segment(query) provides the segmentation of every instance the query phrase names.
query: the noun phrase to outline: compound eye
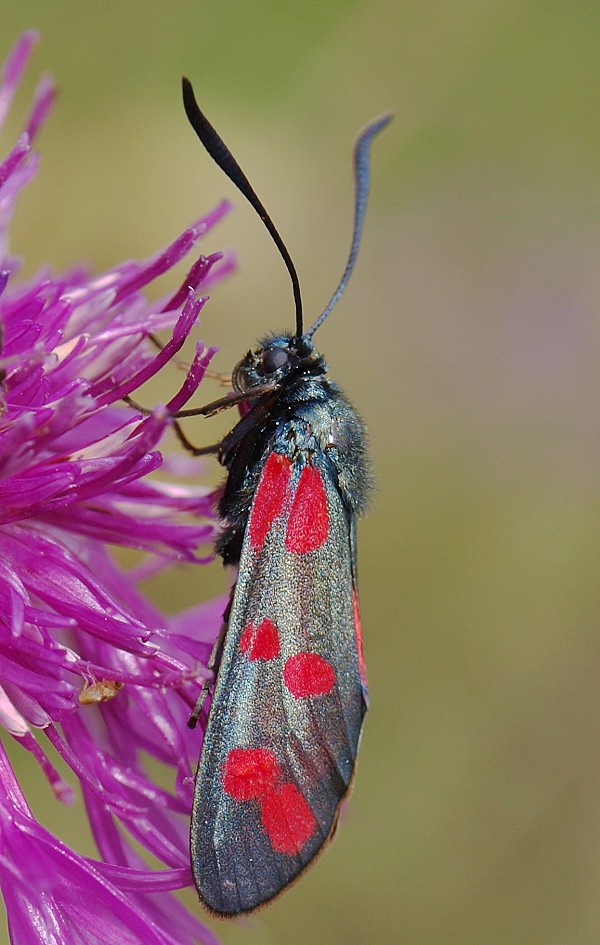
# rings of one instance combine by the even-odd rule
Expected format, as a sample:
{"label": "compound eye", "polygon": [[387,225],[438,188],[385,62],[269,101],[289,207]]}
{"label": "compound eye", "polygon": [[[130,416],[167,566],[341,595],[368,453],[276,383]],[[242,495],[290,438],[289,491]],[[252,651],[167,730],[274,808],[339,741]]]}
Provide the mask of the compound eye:
{"label": "compound eye", "polygon": [[288,350],[284,348],[279,348],[275,347],[266,350],[263,355],[261,365],[264,374],[272,374],[289,363],[290,357]]}

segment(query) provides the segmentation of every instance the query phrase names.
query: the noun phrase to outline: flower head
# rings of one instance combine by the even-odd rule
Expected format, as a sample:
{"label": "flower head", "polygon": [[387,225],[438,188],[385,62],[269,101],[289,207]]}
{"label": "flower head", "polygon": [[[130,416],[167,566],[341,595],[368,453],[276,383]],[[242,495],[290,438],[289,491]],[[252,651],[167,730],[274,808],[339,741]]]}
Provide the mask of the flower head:
{"label": "flower head", "polygon": [[[79,780],[100,860],[92,861],[69,849],[34,820],[4,752],[0,750],[0,877],[13,942],[210,942],[211,936],[168,891],[190,883],[187,838],[193,768],[200,745],[185,726],[219,620],[219,601],[175,617],[161,615],[136,587],[135,578],[175,562],[199,563],[206,559],[214,528],[212,496],[207,488],[169,483],[147,476],[167,464],[157,447],[169,424],[170,413],[180,408],[198,387],[214,352],[199,345],[182,387],[167,406],[142,417],[121,402],[181,350],[205,302],[202,293],[232,266],[219,254],[198,258],[172,297],[152,306],[142,293],[145,286],[184,257],[229,208],[223,204],[191,226],[165,250],[143,263],[126,262],[95,278],[80,267],[58,276],[46,270],[28,282],[18,281],[18,262],[9,255],[8,227],[19,192],[37,171],[37,157],[30,145],[54,98],[53,85],[46,79],[39,85],[25,130],[0,168],[0,725],[36,759],[59,801],[69,803],[74,795],[52,766],[43,742],[47,739]],[[36,37],[26,33],[16,44],[5,65],[0,88],[0,123],[4,118]],[[149,554],[137,574],[119,569],[107,546],[129,546]],[[143,756],[159,760],[173,770],[173,790],[160,789],[148,772]],[[130,839],[169,868],[151,873]],[[172,332],[167,345],[157,353],[147,337],[164,328]],[[189,471],[190,460],[181,460],[176,470]]]}

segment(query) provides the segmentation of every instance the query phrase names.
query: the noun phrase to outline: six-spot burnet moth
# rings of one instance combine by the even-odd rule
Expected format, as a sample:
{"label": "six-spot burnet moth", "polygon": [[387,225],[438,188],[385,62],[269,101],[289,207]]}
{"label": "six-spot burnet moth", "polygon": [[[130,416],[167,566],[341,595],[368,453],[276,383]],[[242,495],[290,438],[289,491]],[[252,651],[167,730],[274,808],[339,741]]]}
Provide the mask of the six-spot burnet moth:
{"label": "six-spot burnet moth", "polygon": [[202,710],[203,696],[210,694],[211,704],[196,778],[191,830],[191,864],[201,902],[216,916],[233,916],[250,912],[275,897],[308,866],[333,835],[341,804],[350,789],[368,696],[357,601],[356,518],[365,508],[370,479],[363,424],[338,386],[328,378],[326,361],[314,350],[312,337],[342,295],[353,268],[362,230],[369,184],[369,151],[372,139],[391,120],[389,114],[373,121],[359,136],[354,150],[355,216],[351,248],[344,274],[328,305],[308,330],[304,330],[299,282],[292,260],[272,221],[233,156],[198,107],[190,82],[183,78],[183,98],[188,119],[207,151],[255,208],[281,253],[292,281],[296,313],[295,332],[268,335],[233,369],[233,395],[198,409],[180,411],[175,417],[212,414],[237,402],[242,417],[220,444],[195,450],[179,430],[180,439],[196,454],[215,453],[228,473],[218,506],[223,526],[217,549],[225,563],[238,567],[237,578],[209,664],[214,673],[190,720],[193,725]]}

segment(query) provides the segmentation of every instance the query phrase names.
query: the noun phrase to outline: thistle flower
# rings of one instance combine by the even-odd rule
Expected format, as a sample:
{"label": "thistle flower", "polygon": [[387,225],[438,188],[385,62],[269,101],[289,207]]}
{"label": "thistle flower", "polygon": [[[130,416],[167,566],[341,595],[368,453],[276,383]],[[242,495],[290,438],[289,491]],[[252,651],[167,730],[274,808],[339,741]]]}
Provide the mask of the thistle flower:
{"label": "thistle flower", "polygon": [[[136,587],[135,579],[176,562],[202,563],[214,530],[212,497],[206,488],[147,479],[157,469],[187,473],[198,466],[188,458],[168,466],[157,447],[169,424],[169,412],[180,408],[197,388],[214,352],[199,345],[190,370],[174,400],[148,417],[134,413],[121,400],[164,366],[183,345],[206,299],[197,297],[231,267],[219,254],[197,259],[180,288],[167,300],[151,306],[141,292],[148,283],[178,262],[227,211],[225,203],[193,225],[161,253],[143,263],[126,262],[94,279],[81,266],[59,276],[45,270],[28,282],[18,282],[18,262],[8,254],[7,230],[18,194],[37,171],[37,157],[30,145],[55,96],[50,80],[40,82],[24,132],[0,167],[0,723],[19,745],[34,756],[57,799],[66,805],[73,800],[73,788],[59,777],[46,751],[46,739],[77,776],[100,859],[81,857],[34,819],[4,749],[0,745],[0,878],[12,943],[161,943],[213,942],[211,934],[173,897],[172,890],[191,883],[187,838],[193,770],[200,746],[186,726],[223,606],[214,601],[172,618],[159,613]],[[31,32],[21,37],[6,61],[0,87],[0,123],[4,118],[36,38]],[[133,547],[149,554],[136,573],[123,573],[111,556],[108,545]],[[155,759],[173,770],[173,790],[157,786],[143,759]],[[158,354],[147,341],[149,333],[170,328],[172,338]],[[138,850],[154,856],[167,869],[151,871]]]}

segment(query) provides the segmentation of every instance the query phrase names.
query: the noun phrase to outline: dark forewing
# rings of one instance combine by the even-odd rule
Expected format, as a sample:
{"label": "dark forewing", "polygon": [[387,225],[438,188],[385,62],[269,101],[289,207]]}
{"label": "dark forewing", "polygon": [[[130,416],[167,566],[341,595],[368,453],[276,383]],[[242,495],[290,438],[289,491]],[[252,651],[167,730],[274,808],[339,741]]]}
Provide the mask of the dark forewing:
{"label": "dark forewing", "polygon": [[225,644],[197,775],[191,841],[192,865],[200,896],[209,909],[224,915],[249,911],[276,895],[301,872],[324,844],[335,825],[339,804],[350,786],[366,703],[364,674],[357,640],[352,521],[340,498],[323,454],[296,454],[293,461],[273,451],[264,464],[246,530]]}

